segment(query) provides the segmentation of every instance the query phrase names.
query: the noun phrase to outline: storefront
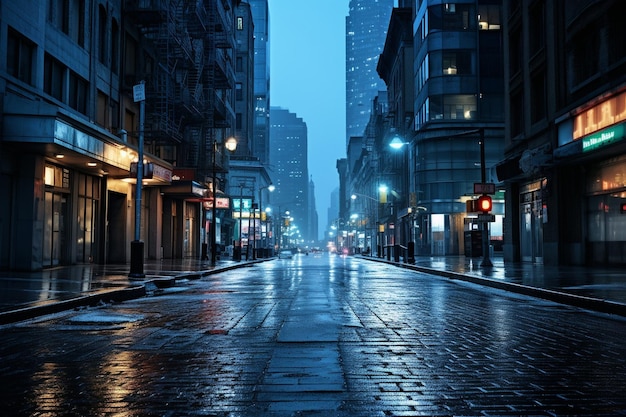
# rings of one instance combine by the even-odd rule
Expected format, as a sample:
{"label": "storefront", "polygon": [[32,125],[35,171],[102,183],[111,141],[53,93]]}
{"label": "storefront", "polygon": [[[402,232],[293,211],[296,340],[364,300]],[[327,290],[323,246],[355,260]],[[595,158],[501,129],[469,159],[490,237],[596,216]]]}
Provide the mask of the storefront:
{"label": "storefront", "polygon": [[[569,263],[576,263],[576,257],[584,258],[586,264],[622,265],[626,263],[626,91],[596,99],[559,121],[558,140],[559,146],[554,153],[558,168],[562,166],[560,180],[564,185],[577,180],[577,187],[570,186],[560,197],[561,213],[568,222],[561,225],[564,237],[571,233],[571,229],[580,230],[578,238],[580,243],[574,250],[568,250],[569,241],[561,240],[565,260]],[[570,213],[575,206],[580,215]]]}
{"label": "storefront", "polygon": [[[2,177],[4,202],[0,207],[3,233],[2,244],[8,251],[0,259],[0,269],[36,270],[63,265],[90,263],[123,263],[129,260],[132,235],[135,184],[130,172],[131,163],[137,156],[136,148],[121,139],[84,122],[51,114],[31,115],[33,114],[5,114],[3,130]],[[155,214],[160,212],[160,194],[154,185],[170,183],[171,169],[167,163],[146,155],[147,161],[152,170],[144,183],[145,194],[142,200],[141,238],[146,240],[146,257],[156,257],[161,244],[161,236],[152,232],[160,229],[160,219]]]}

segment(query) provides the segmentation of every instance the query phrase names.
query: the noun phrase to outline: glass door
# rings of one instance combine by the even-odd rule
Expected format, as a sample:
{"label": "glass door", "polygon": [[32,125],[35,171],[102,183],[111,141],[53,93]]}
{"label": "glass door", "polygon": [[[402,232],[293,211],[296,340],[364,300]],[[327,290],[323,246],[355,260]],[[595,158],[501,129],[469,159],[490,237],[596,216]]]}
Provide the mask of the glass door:
{"label": "glass door", "polygon": [[65,194],[45,191],[45,205],[44,209],[45,213],[44,224],[43,248],[42,265],[44,267],[58,266],[62,261],[62,249],[65,238],[65,223],[67,206],[67,198]]}

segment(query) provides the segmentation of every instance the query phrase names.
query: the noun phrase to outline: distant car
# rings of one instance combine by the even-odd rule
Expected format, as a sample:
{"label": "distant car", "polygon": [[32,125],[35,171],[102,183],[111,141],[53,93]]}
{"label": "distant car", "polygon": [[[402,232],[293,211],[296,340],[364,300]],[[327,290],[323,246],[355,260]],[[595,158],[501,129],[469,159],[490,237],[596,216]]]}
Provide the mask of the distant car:
{"label": "distant car", "polygon": [[293,257],[293,255],[291,251],[280,251],[278,255],[278,258],[281,259],[292,259]]}

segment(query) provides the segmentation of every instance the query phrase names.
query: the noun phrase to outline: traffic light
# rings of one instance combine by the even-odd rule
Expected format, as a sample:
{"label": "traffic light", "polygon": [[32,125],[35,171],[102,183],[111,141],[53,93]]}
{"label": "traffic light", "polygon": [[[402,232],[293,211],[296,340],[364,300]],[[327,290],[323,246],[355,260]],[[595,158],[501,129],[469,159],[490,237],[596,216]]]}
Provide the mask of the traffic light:
{"label": "traffic light", "polygon": [[480,211],[484,213],[489,213],[492,209],[492,200],[490,196],[486,195],[481,195],[478,199],[478,211]]}

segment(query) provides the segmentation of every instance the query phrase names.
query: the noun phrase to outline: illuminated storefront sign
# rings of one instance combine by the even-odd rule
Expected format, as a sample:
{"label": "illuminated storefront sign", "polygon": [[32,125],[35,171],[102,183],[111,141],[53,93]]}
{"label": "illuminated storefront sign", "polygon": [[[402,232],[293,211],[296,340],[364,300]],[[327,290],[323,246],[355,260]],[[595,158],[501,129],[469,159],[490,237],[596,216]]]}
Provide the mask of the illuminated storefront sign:
{"label": "illuminated storefront sign", "polygon": [[595,133],[601,130],[620,122],[626,121],[626,92],[624,92],[589,108],[574,118],[573,134],[573,139],[576,140]]}
{"label": "illuminated storefront sign", "polygon": [[624,139],[625,124],[620,124],[597,132],[591,135],[582,138],[582,151],[587,152],[609,144]]}

